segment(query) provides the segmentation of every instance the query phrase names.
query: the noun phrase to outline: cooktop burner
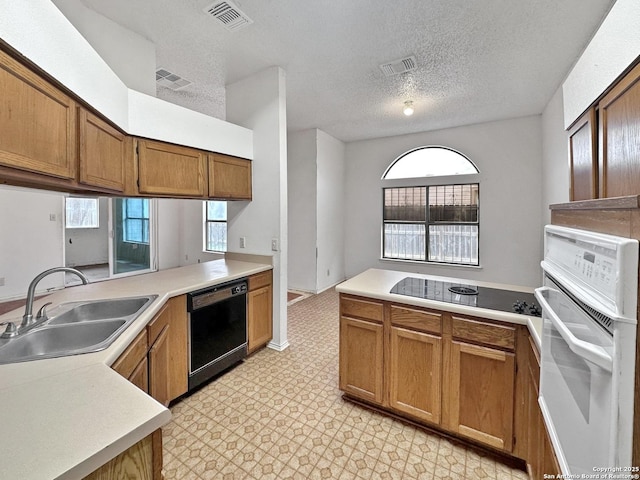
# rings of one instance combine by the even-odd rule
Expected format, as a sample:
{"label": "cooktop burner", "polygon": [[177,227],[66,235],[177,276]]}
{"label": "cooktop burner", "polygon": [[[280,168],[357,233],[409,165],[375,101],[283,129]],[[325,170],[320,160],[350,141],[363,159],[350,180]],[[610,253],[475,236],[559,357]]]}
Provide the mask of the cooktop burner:
{"label": "cooktop burner", "polygon": [[391,293],[456,304],[535,316],[541,316],[540,309],[535,302],[533,294],[471,285],[446,282],[412,277],[406,277],[395,285],[390,292]]}

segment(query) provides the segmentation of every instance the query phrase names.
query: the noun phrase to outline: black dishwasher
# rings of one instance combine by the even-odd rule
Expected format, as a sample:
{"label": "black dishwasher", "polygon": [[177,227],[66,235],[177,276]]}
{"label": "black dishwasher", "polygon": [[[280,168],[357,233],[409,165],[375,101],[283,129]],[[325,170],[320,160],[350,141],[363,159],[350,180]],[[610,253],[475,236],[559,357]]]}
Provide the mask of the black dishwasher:
{"label": "black dishwasher", "polygon": [[189,314],[189,370],[188,387],[190,391],[224,370],[241,361],[247,354],[247,330],[246,307],[247,279],[241,279],[192,292],[187,295],[187,307]]}

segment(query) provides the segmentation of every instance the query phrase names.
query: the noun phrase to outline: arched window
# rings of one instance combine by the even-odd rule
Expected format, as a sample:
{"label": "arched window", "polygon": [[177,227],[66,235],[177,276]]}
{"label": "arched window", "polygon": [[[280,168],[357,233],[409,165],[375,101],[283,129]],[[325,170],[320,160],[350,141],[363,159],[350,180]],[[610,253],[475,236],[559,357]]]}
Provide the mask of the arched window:
{"label": "arched window", "polygon": [[[382,256],[386,259],[404,260],[465,265],[479,265],[479,183],[462,184],[383,187],[383,215]],[[422,147],[405,153],[392,162],[383,175],[382,180],[409,178],[475,174],[479,173],[477,167],[463,154],[446,147]]]}
{"label": "arched window", "polygon": [[439,146],[425,146],[407,152],[398,157],[387,169],[381,179],[422,178],[420,177],[444,176],[473,174],[477,174],[479,171],[473,162],[463,154],[450,148]]}

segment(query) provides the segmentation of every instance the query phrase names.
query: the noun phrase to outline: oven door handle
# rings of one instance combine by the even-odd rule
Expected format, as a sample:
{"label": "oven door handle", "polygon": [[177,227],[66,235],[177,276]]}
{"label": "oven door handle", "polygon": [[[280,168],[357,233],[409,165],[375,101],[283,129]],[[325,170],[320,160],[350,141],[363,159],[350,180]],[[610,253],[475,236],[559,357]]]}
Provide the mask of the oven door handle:
{"label": "oven door handle", "polygon": [[557,291],[548,287],[541,287],[535,290],[535,296],[542,306],[543,311],[547,313],[552,323],[573,352],[577,355],[604,369],[609,372],[612,372],[613,364],[613,359],[603,348],[588,342],[579,339],[573,335],[569,329],[550,306],[544,295],[544,291]]}

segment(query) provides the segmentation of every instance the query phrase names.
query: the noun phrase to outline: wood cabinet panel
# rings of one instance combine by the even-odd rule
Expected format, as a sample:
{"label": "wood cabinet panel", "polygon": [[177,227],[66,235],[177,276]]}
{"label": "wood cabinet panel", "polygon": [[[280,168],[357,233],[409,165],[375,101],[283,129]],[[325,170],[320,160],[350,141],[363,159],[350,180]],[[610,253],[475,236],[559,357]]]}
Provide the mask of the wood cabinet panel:
{"label": "wood cabinet panel", "polygon": [[454,316],[452,316],[452,336],[456,338],[478,343],[511,350],[515,349],[516,328],[505,325],[500,325]]}
{"label": "wood cabinet panel", "polygon": [[142,194],[193,197],[205,197],[205,153],[191,148],[178,146],[149,140],[137,140],[138,190]]}
{"label": "wood cabinet panel", "polygon": [[450,399],[450,412],[449,427],[455,432],[494,447],[510,452],[512,448],[513,436],[513,411],[515,372],[515,360],[513,354],[499,350],[453,341],[451,346]]}
{"label": "wood cabinet panel", "polygon": [[272,311],[273,294],[271,284],[258,289],[250,291],[247,296],[248,348],[248,352],[250,353],[267,344],[273,337],[273,315]]}
{"label": "wood cabinet panel", "polygon": [[149,480],[160,480],[162,475],[154,475],[154,461],[153,434],[146,437],[101,467],[84,478],[84,480],[117,480],[126,479]]}
{"label": "wood cabinet panel", "polygon": [[140,364],[142,360],[146,358],[148,349],[147,334],[146,330],[143,330],[124,351],[112,365],[111,368],[124,377],[129,379]]}
{"label": "wood cabinet panel", "polygon": [[596,112],[595,108],[591,108],[584,116],[579,119],[569,132],[570,187],[570,201],[593,199],[598,197],[598,162]]}
{"label": "wood cabinet panel", "polygon": [[340,347],[339,388],[349,394],[367,401],[379,404],[383,403],[383,325],[376,323],[342,316],[340,320]]}
{"label": "wood cabinet panel", "polygon": [[268,285],[272,285],[272,269],[267,271],[263,272],[253,275],[248,278],[248,287],[249,291],[251,291]]}
{"label": "wood cabinet panel", "polygon": [[77,153],[76,130],[76,103],[70,98],[5,53],[0,50],[0,133],[0,164],[10,167],[65,179],[75,180],[76,175]]}
{"label": "wood cabinet panel", "polygon": [[209,198],[229,199],[248,200],[252,200],[252,161],[220,154],[209,154],[208,159],[208,194]]}
{"label": "wood cabinet panel", "polygon": [[357,317],[382,323],[384,315],[383,310],[383,303],[356,297],[348,296],[341,296],[340,309],[341,315],[346,316]]}
{"label": "wood cabinet panel", "polygon": [[149,394],[160,403],[167,406],[170,400],[169,387],[170,380],[169,375],[170,352],[169,347],[169,333],[170,329],[168,324],[161,332],[152,346],[149,351]]}
{"label": "wood cabinet panel", "polygon": [[389,377],[390,407],[420,419],[436,424],[440,424],[441,379],[442,361],[441,338],[424,333],[391,326],[390,333],[390,373]]}
{"label": "wood cabinet panel", "polygon": [[395,305],[391,305],[390,309],[391,323],[392,325],[405,327],[414,330],[439,334],[442,332],[442,314]]}
{"label": "wood cabinet panel", "polygon": [[79,146],[79,180],[81,184],[104,188],[121,194],[125,189],[125,160],[127,156],[127,136],[107,123],[83,108],[78,108]]}
{"label": "wood cabinet panel", "polygon": [[148,365],[148,361],[146,356],[145,356],[131,374],[128,378],[129,382],[130,382],[139,388],[143,391],[149,393]]}
{"label": "wood cabinet panel", "polygon": [[599,103],[599,153],[600,197],[616,197],[636,194],[640,192],[640,64],[629,72]]}

